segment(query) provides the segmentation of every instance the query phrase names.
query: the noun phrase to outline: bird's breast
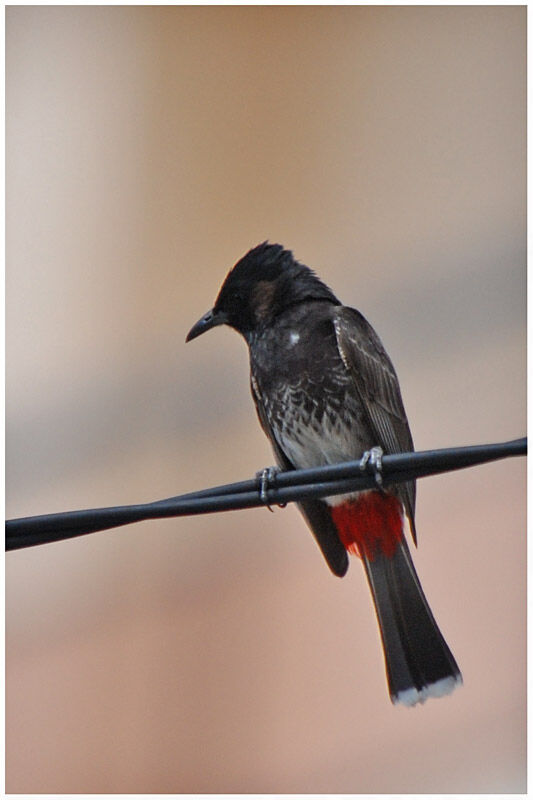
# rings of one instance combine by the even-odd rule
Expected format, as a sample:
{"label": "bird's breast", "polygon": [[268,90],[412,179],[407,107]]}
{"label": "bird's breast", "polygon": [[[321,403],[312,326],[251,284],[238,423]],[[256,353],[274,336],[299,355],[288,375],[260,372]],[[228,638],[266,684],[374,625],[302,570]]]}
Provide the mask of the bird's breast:
{"label": "bird's breast", "polygon": [[271,367],[266,370],[252,367],[252,380],[257,398],[262,407],[272,435],[281,449],[296,468],[305,468],[341,462],[358,458],[373,445],[353,378],[347,371],[339,356],[332,352],[330,359],[324,359],[322,354],[306,359],[286,356],[283,364],[271,362]]}
{"label": "bird's breast", "polygon": [[365,450],[376,444],[372,440],[353,374],[346,366],[339,352],[330,309],[321,304],[318,308],[298,309],[294,314],[290,314],[250,344],[250,361],[254,393],[268,423],[269,433],[296,469],[318,466],[359,458]]}
{"label": "bird's breast", "polygon": [[363,411],[353,394],[339,386],[329,386],[324,381],[317,385],[305,378],[278,387],[264,396],[264,405],[267,417],[276,440],[296,468],[303,468],[331,464],[359,457],[369,444],[365,428]]}

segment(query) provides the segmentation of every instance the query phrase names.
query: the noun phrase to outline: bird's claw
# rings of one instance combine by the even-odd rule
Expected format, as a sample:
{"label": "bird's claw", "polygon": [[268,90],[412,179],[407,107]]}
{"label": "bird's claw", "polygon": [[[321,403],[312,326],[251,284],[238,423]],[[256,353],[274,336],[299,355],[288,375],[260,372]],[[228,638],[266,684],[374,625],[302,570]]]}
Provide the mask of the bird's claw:
{"label": "bird's claw", "polygon": [[[265,468],[257,473],[256,476],[259,481],[259,494],[261,502],[273,513],[273,509],[269,503],[268,494],[269,488],[272,488],[272,486],[275,481],[276,475],[281,471],[279,467],[275,466],[271,466]],[[279,504],[279,507],[285,507],[286,504]]]}
{"label": "bird's claw", "polygon": [[373,475],[378,488],[378,489],[383,490],[382,464],[383,450],[380,446],[376,446],[364,452],[360,462],[360,468],[362,472],[367,472],[369,467]]}

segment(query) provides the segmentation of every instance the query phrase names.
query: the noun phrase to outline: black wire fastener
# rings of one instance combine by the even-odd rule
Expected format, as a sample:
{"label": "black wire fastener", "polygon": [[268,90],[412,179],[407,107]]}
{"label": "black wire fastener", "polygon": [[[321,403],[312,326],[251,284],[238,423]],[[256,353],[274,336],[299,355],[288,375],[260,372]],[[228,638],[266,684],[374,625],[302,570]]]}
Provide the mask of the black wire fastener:
{"label": "black wire fastener", "polygon": [[[150,503],[59,513],[6,520],[6,551],[63,540],[144,520],[191,515],[256,507],[264,505],[280,505],[313,497],[321,497],[374,488],[376,479],[373,472],[366,471],[362,460],[315,468],[272,473],[266,486],[261,471],[253,479],[203,490]],[[381,473],[383,486],[463,468],[527,453],[527,438],[521,438],[510,442],[388,455],[383,456]]]}

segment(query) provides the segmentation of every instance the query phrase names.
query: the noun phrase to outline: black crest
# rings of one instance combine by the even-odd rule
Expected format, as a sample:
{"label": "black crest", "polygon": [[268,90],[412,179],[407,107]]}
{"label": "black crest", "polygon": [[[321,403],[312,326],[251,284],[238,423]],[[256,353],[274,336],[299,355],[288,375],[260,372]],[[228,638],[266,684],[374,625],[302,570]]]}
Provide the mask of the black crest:
{"label": "black crest", "polygon": [[266,241],[252,249],[236,263],[225,279],[215,303],[214,311],[226,313],[230,325],[245,335],[269,323],[283,311],[300,303],[313,300],[330,302],[336,305],[341,305],[333,293],[316,275],[312,270],[297,261],[291,251],[278,244],[272,244]]}

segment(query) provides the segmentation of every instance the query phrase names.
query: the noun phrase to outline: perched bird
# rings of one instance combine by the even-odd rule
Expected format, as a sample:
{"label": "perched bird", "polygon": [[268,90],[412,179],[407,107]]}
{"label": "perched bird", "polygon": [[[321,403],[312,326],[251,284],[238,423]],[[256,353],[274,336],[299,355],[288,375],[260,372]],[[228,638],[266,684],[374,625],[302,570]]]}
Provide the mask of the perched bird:
{"label": "perched bird", "polygon": [[[252,394],[261,425],[272,445],[278,466],[284,470],[321,466],[376,455],[413,451],[413,443],[395,370],[377,334],[359,311],[342,305],[330,289],[309,268],[296,261],[291,252],[279,245],[265,242],[250,250],[227,275],[214,305],[189,331],[187,342],[218,325],[227,324],[243,335],[249,347]],[[409,706],[448,694],[462,682],[461,673],[435,621],[416,574],[404,534],[404,523],[407,518],[415,544],[415,481],[373,490],[299,502],[299,506],[333,574],[342,577],[348,569],[348,552],[360,558],[366,572],[379,623],[391,701]]]}

